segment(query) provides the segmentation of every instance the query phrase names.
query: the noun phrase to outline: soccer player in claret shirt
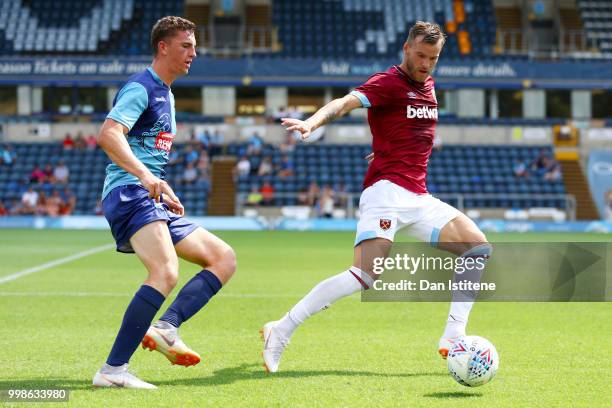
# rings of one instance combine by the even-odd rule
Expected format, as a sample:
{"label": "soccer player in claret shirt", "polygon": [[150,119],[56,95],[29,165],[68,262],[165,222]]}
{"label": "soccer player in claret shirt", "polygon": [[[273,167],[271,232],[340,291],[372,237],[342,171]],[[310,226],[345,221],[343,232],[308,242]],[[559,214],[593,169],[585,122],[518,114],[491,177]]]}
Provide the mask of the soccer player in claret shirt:
{"label": "soccer player in claret shirt", "polygon": [[[235,254],[230,246],[217,237],[183,217],[184,208],[164,178],[164,170],[176,131],[174,99],[170,86],[179,76],[186,75],[195,56],[195,24],[180,17],[168,16],[157,21],[150,34],[154,55],[151,67],[130,77],[118,93],[98,136],[98,143],[114,162],[107,167],[103,193],[103,212],[109,224],[119,252],[135,253],[147,269],[148,276],[126,309],[121,326],[106,362],[93,378],[93,385],[99,387],[118,387],[152,389],[156,387],[137,378],[127,371],[128,362],[140,343],[147,349],[160,351],[174,364],[186,366],[194,365],[200,362],[199,354],[187,347],[178,334],[178,328],[203,307],[233,275],[236,265]],[[172,303],[158,321],[151,325],[154,316],[177,283],[178,275],[178,257],[198,265],[203,269],[186,283]]]}
{"label": "soccer player in claret shirt", "polygon": [[[367,157],[370,162],[359,204],[360,216],[355,239],[353,265],[345,271],[319,283],[282,318],[265,324],[262,330],[265,368],[270,372],[276,372],[283,352],[296,328],[312,315],[325,309],[337,300],[361,290],[368,290],[377,278],[372,265],[374,257],[388,256],[396,231],[405,228],[412,236],[462,257],[477,257],[488,258],[491,248],[484,235],[472,220],[453,207],[428,194],[426,187],[426,169],[432,149],[438,114],[432,74],[445,41],[445,36],[437,24],[417,22],[410,30],[407,40],[403,46],[403,58],[401,64],[374,75],[348,95],[330,102],[305,121],[287,118],[281,122],[290,131],[299,131],[305,140],[319,127],[358,108],[368,108],[368,120],[373,138],[373,153]],[[440,354],[444,359],[455,339],[464,336],[469,313],[475,296],[456,297],[454,293],[444,332],[437,347]]]}

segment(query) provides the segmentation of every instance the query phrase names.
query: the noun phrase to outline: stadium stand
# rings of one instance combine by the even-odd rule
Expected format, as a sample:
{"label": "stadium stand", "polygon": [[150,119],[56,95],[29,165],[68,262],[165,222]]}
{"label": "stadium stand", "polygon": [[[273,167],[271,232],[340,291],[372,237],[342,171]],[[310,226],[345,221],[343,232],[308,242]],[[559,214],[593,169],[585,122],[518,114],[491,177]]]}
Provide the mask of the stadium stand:
{"label": "stadium stand", "polygon": [[[74,215],[93,214],[97,201],[100,197],[104,181],[106,167],[109,162],[108,158],[102,150],[66,150],[58,143],[12,143],[18,158],[11,167],[0,166],[0,196],[7,206],[12,200],[20,200],[22,193],[31,185],[38,191],[44,191],[47,196],[54,190],[62,190],[66,187],[76,195],[77,199]],[[186,185],[180,182],[185,166],[182,162],[174,166],[167,166],[167,176],[175,190],[192,215],[204,215],[207,211],[207,201],[208,187],[197,183]],[[48,183],[34,184],[29,184],[29,176],[33,168],[37,165],[43,166],[48,163],[54,165],[61,160],[65,161],[70,173],[69,183],[65,185],[52,184]]]}
{"label": "stadium stand", "polygon": [[[532,163],[544,149],[552,157],[551,147],[539,146],[483,146],[455,145],[446,147],[433,153],[429,166],[428,189],[436,195],[462,194],[468,197],[464,204],[466,208],[517,208],[544,207],[565,208],[566,202],[561,198],[540,198],[536,195],[564,195],[565,189],[562,180],[547,181],[540,177],[516,178],[512,170],[517,162]],[[254,187],[260,188],[264,181],[270,181],[276,193],[297,193],[306,189],[313,179],[321,186],[328,184],[335,187],[343,185],[347,193],[359,193],[362,189],[363,177],[367,168],[367,162],[362,158],[370,152],[370,145],[298,145],[290,156],[295,167],[296,175],[287,177],[249,175],[238,180],[238,192],[247,193]],[[282,155],[279,149],[267,144],[260,155],[250,157],[251,169],[258,169],[263,157],[272,157],[272,161],[275,166],[280,165]],[[239,156],[244,155],[247,149],[246,144],[230,144],[227,153]],[[275,199],[275,205],[297,205],[297,197],[281,197]],[[499,198],[506,195],[510,198]]]}
{"label": "stadium stand", "polygon": [[181,15],[184,7],[184,0],[169,0],[165,2],[136,0],[87,0],[75,2],[66,0],[50,2],[43,0],[0,0],[0,54],[9,55],[30,54],[92,54],[127,55],[150,55],[149,34],[152,25],[162,15]]}
{"label": "stadium stand", "polygon": [[[552,155],[551,147],[539,146],[483,146],[453,145],[434,152],[429,167],[429,190],[457,206],[455,195],[461,194],[466,196],[464,204],[465,208],[515,208],[545,207],[564,209],[566,204],[561,195],[567,193],[562,180],[547,181],[540,177],[518,178],[512,173],[516,162],[532,163],[543,150]],[[36,184],[34,188],[49,195],[53,189],[63,190],[67,186],[78,198],[74,214],[92,214],[101,193],[104,179],[104,170],[109,160],[102,151],[65,150],[58,143],[14,143],[13,147],[19,158],[8,171],[0,171],[0,193],[6,204],[19,199],[29,185],[28,177],[34,166],[63,160],[71,171],[68,185]],[[264,181],[270,181],[276,193],[293,193],[275,199],[273,205],[277,206],[298,204],[295,194],[306,189],[313,179],[321,186],[328,184],[336,188],[342,185],[347,193],[359,193],[367,164],[363,158],[370,150],[369,145],[298,145],[293,152],[288,154],[295,166],[295,175],[286,177],[276,175],[258,176],[254,173],[237,181],[238,193],[248,193],[252,187],[260,188]],[[185,167],[184,162],[168,167],[167,178],[192,215],[206,215],[209,186],[196,183],[192,184],[180,183]],[[250,156],[251,169],[257,169],[264,157],[271,157],[273,166],[280,166],[282,154],[278,147],[266,144],[259,155]],[[229,144],[227,148],[227,154],[240,156],[246,153],[246,144]],[[177,150],[183,150],[184,145],[177,145]]]}
{"label": "stadium stand", "polygon": [[491,55],[495,34],[495,21],[491,1],[414,0],[410,1],[356,0],[331,1],[317,0],[305,2],[298,2],[290,0],[278,0],[273,2],[273,20],[275,25],[279,27],[279,37],[284,46],[281,55],[288,57],[378,58],[383,57],[395,58],[405,40],[408,27],[418,20],[435,21],[445,27],[449,35],[445,51],[445,58],[459,58],[463,56],[478,57]]}
{"label": "stadium stand", "polygon": [[592,1],[578,0],[577,2],[580,9],[584,28],[587,30],[587,36],[592,39],[596,40],[601,51],[612,56],[612,2],[608,1]]}

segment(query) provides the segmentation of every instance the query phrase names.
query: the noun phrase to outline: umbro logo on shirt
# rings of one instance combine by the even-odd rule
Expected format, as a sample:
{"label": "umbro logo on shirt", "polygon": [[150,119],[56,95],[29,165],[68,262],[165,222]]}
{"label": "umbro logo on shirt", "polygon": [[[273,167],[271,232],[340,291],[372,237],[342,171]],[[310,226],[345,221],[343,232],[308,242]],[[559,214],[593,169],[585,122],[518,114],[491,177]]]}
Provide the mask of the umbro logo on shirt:
{"label": "umbro logo on shirt", "polygon": [[155,97],[155,101],[158,102],[167,102],[166,98],[162,96],[163,97]]}
{"label": "umbro logo on shirt", "polygon": [[415,92],[409,91],[411,92],[407,92],[407,96],[410,98],[416,98],[417,96]]}

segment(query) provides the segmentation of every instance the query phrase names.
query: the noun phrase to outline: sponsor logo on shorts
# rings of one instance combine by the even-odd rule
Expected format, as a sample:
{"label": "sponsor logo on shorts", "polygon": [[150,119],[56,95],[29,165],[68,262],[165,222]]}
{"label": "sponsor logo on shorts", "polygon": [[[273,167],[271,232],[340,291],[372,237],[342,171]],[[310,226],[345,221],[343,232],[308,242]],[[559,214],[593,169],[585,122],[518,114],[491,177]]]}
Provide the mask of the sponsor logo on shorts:
{"label": "sponsor logo on shorts", "polygon": [[381,219],[379,220],[379,224],[380,228],[384,231],[387,231],[391,226],[391,220],[389,219]]}

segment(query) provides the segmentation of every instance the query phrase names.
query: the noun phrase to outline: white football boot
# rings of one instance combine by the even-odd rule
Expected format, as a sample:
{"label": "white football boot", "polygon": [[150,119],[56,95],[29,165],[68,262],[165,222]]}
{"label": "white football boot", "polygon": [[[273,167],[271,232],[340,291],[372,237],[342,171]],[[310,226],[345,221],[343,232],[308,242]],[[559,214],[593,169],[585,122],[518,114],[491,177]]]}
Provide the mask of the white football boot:
{"label": "white football boot", "polygon": [[278,371],[280,360],[284,350],[289,343],[289,339],[285,337],[275,328],[277,321],[274,321],[266,323],[260,331],[261,337],[264,342],[263,357],[265,370],[269,373],[273,373]]}
{"label": "white football boot", "polygon": [[96,373],[93,379],[93,386],[98,388],[105,387],[139,389],[158,389],[155,385],[142,381],[128,371],[128,364],[124,364],[123,366],[111,369],[112,371],[103,367]]}
{"label": "white football boot", "polygon": [[186,367],[198,364],[201,360],[200,354],[190,349],[181,339],[178,333],[178,329],[168,324],[164,325],[157,324],[150,326],[141,343],[143,348],[151,351],[156,350],[163,354],[173,365],[181,365]]}

